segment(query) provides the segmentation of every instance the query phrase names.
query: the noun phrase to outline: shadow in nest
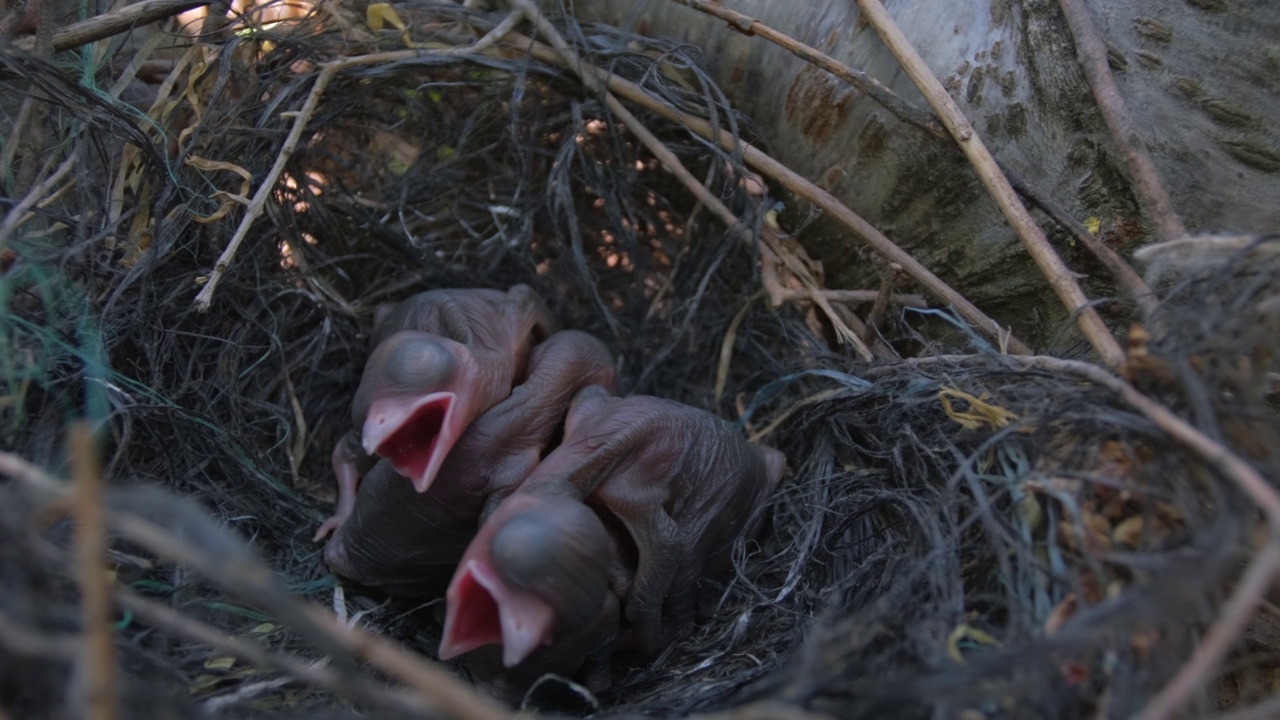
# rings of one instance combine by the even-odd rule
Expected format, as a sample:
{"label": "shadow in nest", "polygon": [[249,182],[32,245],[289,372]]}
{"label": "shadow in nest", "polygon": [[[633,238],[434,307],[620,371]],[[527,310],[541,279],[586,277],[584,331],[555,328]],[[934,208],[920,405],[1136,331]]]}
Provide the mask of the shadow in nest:
{"label": "shadow in nest", "polygon": [[[735,575],[706,589],[702,623],[651,664],[619,674],[603,701],[605,715],[683,716],[767,699],[838,717],[1121,717],[1134,712],[1178,670],[1254,547],[1255,511],[1232,487],[1105,389],[969,347],[962,334],[949,345],[915,334],[904,317],[889,331],[926,350],[915,360],[872,368],[830,350],[795,308],[769,309],[761,298],[754,248],[716,224],[572,75],[511,50],[478,56],[426,56],[346,69],[329,84],[261,218],[250,230],[204,314],[190,305],[239,222],[240,177],[265,177],[326,59],[396,46],[395,35],[354,43],[317,15],[288,33],[238,36],[200,66],[173,64],[189,92],[141,125],[136,110],[85,89],[61,66],[0,47],[0,62],[44,101],[83,178],[9,239],[1,277],[4,397],[0,418],[4,450],[64,473],[66,423],[87,415],[104,429],[104,475],[118,494],[134,484],[160,485],[193,501],[264,556],[288,589],[327,605],[335,587],[310,536],[333,501],[329,451],[350,425],[349,402],[360,375],[374,305],[428,288],[532,284],[564,325],[596,333],[620,359],[620,391],[668,397],[722,414],[786,453],[794,472],[768,507],[768,534],[737,549]],[[1148,329],[1132,379],[1275,477],[1276,261],[1263,245],[1176,288]],[[0,601],[0,701],[33,717],[54,716],[74,674],[64,635],[78,626],[64,514],[8,483],[0,517],[0,569],[9,592]],[[347,715],[346,703],[309,686],[259,684],[274,678],[124,613],[118,626],[124,695],[135,717],[204,711],[213,716]],[[273,650],[318,658],[324,649],[265,607],[235,599],[234,581],[196,575],[125,541],[113,541],[108,558],[120,584],[234,636],[260,636]],[[684,48],[558,20],[582,53],[678,106],[750,133]],[[666,145],[751,223],[761,210],[742,188],[738,161],[672,125],[636,111]],[[437,631],[431,609],[388,606],[351,588],[348,598],[373,609],[364,621],[430,655]],[[1256,674],[1280,643],[1255,632],[1200,709],[1257,699]],[[454,21],[466,16],[483,28],[501,20],[454,6],[418,6],[410,19],[429,42],[462,47],[475,38]],[[739,313],[723,395],[713,394],[723,342]],[[143,679],[171,689],[172,700],[146,702]]]}

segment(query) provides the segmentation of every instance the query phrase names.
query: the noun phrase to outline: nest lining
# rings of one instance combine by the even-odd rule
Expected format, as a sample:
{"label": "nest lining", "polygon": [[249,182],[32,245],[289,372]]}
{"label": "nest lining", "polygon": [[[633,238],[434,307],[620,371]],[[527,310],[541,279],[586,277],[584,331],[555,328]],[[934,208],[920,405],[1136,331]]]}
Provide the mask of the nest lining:
{"label": "nest lining", "polygon": [[[216,547],[239,547],[196,519],[203,512],[252,545],[291,590],[328,605],[335,587],[309,538],[332,498],[328,451],[349,426],[349,402],[363,362],[372,306],[425,288],[532,284],[564,325],[596,333],[618,356],[622,391],[666,396],[736,419],[787,454],[793,473],[770,505],[767,535],[740,548],[735,576],[707,588],[703,622],[655,662],[618,675],[601,713],[680,716],[769,700],[839,717],[919,716],[1068,717],[1132,714],[1179,669],[1253,547],[1254,508],[1212,470],[1112,394],[1069,373],[1026,369],[902,312],[882,330],[891,343],[918,351],[920,361],[870,367],[831,345],[803,306],[764,303],[754,247],[715,222],[572,74],[521,55],[416,59],[349,69],[331,82],[263,217],[251,229],[205,314],[189,303],[240,220],[227,194],[266,174],[317,74],[326,58],[395,46],[394,34],[355,42],[318,15],[296,27],[235,39],[186,69],[151,118],[84,86],[58,64],[0,47],[4,70],[43,101],[73,160],[80,181],[13,238],[2,278],[6,450],[64,472],[67,424],[85,415],[102,425],[104,470],[116,504],[143,509],[158,524]],[[1134,380],[1274,476],[1274,259],[1261,244],[1168,292]],[[24,486],[7,482],[0,517],[5,597],[0,614],[35,639],[3,631],[0,700],[35,717],[57,715],[64,688],[78,682],[61,636],[79,627],[68,522]],[[288,685],[236,696],[269,672],[213,662],[224,655],[124,615],[119,626],[120,692],[131,718],[191,710],[238,717],[351,712],[348,700],[311,687]],[[227,572],[215,577],[189,572],[116,535],[109,558],[119,583],[232,635],[259,637],[273,650],[318,658],[326,648]],[[559,18],[564,34],[592,59],[676,105],[756,137],[685,49]],[[752,225],[763,209],[745,190],[740,160],[649,114],[640,119]],[[347,590],[353,605],[375,608],[365,621],[425,654],[433,650],[432,608],[404,608]],[[455,7],[427,7],[408,19],[432,42],[464,44],[454,19],[480,17]],[[1239,670],[1220,679],[1218,700],[1249,701],[1255,676]],[[133,484],[159,485],[199,507],[136,495]],[[723,394],[714,394],[722,346],[732,329]]]}

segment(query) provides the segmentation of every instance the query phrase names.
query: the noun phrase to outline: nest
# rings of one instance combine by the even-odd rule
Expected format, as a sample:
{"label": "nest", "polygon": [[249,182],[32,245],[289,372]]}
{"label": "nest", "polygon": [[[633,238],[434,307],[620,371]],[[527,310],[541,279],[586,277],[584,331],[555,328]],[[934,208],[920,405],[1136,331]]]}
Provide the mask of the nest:
{"label": "nest", "polygon": [[[269,30],[253,23],[216,46],[150,30],[133,46],[119,46],[90,81],[61,58],[0,45],[5,98],[14,109],[4,131],[26,133],[6,188],[11,212],[0,231],[0,337],[4,342],[0,524],[0,709],[20,717],[62,717],[118,698],[127,717],[349,717],[357,713],[497,717],[500,711],[470,695],[432,655],[440,631],[431,607],[405,607],[336,582],[309,537],[334,500],[328,452],[346,430],[375,304],[433,287],[533,285],[563,325],[593,332],[618,356],[620,391],[659,395],[713,411],[787,454],[792,473],[770,503],[766,533],[736,548],[735,574],[706,588],[699,625],[652,663],[618,673],[608,694],[590,699],[565,686],[541,687],[527,701],[548,711],[673,717],[722,711],[765,717],[1121,717],[1141,711],[1162,689],[1189,682],[1201,712],[1253,703],[1268,694],[1280,637],[1264,589],[1278,559],[1241,468],[1277,478],[1276,347],[1279,288],[1274,240],[1249,243],[1167,287],[1163,301],[1130,338],[1124,380],[1077,360],[1003,356],[978,336],[909,310],[825,313],[801,292],[787,302],[760,236],[774,224],[758,178],[745,171],[742,156],[641,105],[627,105],[637,120],[739,219],[727,227],[573,70],[518,35],[478,52],[473,42],[507,18],[452,5],[415,5],[398,17],[409,30],[360,31],[362,21],[331,7]],[[554,23],[573,50],[673,107],[758,145],[762,138],[727,102],[687,49],[558,16]],[[1214,641],[1224,631],[1227,666],[1187,677],[1184,663]],[[873,361],[840,339],[859,321],[881,351]],[[352,635],[314,604],[357,617]],[[128,80],[143,67],[159,85]],[[801,250],[783,266],[803,270]]]}

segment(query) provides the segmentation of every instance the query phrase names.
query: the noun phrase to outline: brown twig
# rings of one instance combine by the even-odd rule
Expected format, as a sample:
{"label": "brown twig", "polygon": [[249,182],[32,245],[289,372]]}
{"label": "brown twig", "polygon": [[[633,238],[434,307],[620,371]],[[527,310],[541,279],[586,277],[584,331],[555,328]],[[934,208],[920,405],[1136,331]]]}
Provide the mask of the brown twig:
{"label": "brown twig", "polygon": [[219,569],[227,558],[210,558],[197,546],[174,536],[157,525],[137,516],[123,514],[113,525],[121,536],[146,548],[157,555],[194,569],[228,589],[239,593],[256,595],[256,600],[276,609],[279,619],[289,619],[313,641],[322,636],[325,646],[331,646],[359,659],[366,661],[415,689],[423,700],[455,717],[465,720],[496,720],[505,716],[500,708],[441,669],[429,664],[396,644],[360,629],[345,627],[333,614],[291,596],[274,597],[277,587],[267,580],[272,575],[269,569],[257,562],[241,558],[230,572]]}
{"label": "brown twig", "polygon": [[[933,114],[917,107],[866,74],[751,17],[706,0],[672,0],[696,10],[725,20],[735,29],[748,35],[755,35],[775,44],[846,82],[884,107],[898,119],[931,135],[958,149],[946,129]],[[1001,164],[1000,169],[1017,192],[1070,232],[1107,267],[1117,282],[1135,301],[1145,315],[1149,315],[1157,304],[1154,295],[1128,263],[1108,247],[1097,241],[1082,225],[1059,206]]]}
{"label": "brown twig", "polygon": [[934,115],[913,105],[889,88],[866,73],[836,60],[830,56],[745,14],[734,11],[718,3],[705,0],[672,0],[672,1],[726,21],[734,29],[747,35],[755,35],[771,42],[842,80],[884,107],[903,121],[927,131],[940,139],[950,141],[946,130]]}
{"label": "brown twig", "polygon": [[[824,289],[819,292],[830,301],[855,304],[876,303],[883,300],[886,307],[891,304],[907,307],[918,308],[924,308],[928,306],[923,296],[916,294],[907,294],[887,292],[880,290],[856,290]],[[780,296],[785,300],[808,299],[808,295],[800,291],[784,288],[780,292]]]}
{"label": "brown twig", "polygon": [[1232,482],[1262,510],[1268,521],[1270,537],[1262,552],[1255,559],[1223,607],[1221,615],[1204,636],[1200,645],[1165,688],[1138,715],[1139,720],[1157,720],[1173,716],[1194,692],[1207,682],[1210,674],[1238,638],[1280,569],[1280,493],[1257,471],[1228,448],[1209,437],[1156,401],[1142,394],[1126,381],[1090,363],[1038,356],[1018,359],[1028,366],[1078,375],[1115,392],[1150,421]]}
{"label": "brown twig", "polygon": [[69,445],[75,491],[73,501],[77,576],[81,594],[83,651],[78,658],[77,676],[80,685],[75,699],[81,704],[80,715],[91,720],[114,720],[118,715],[116,692],[117,665],[115,656],[110,579],[106,572],[104,506],[105,499],[93,431],[87,422],[81,421],[70,425]]}
{"label": "brown twig", "polygon": [[1069,313],[1074,314],[1080,330],[1104,362],[1113,368],[1123,362],[1124,354],[1119,344],[1090,304],[1071,272],[1063,263],[1021,202],[980,138],[963,114],[878,0],[856,0],[864,16],[877,31],[885,44],[941,119],[974,167],[983,183]]}
{"label": "brown twig", "polygon": [[1137,127],[1129,113],[1108,66],[1106,49],[1087,9],[1080,0],[1058,0],[1076,45],[1077,55],[1104,121],[1110,131],[1136,189],[1139,201],[1163,240],[1173,240],[1186,235],[1185,227],[1176,211]]}
{"label": "brown twig", "polygon": [[1143,394],[1126,381],[1097,366],[1086,362],[1042,356],[1017,358],[1026,365],[1048,370],[1076,374],[1113,391],[1163,431],[1196,454],[1230,480],[1253,500],[1264,513],[1273,527],[1280,528],[1280,494],[1260,473],[1225,446],[1212,439],[1158,402]]}
{"label": "brown twig", "polygon": [[0,226],[0,249],[6,247],[10,235],[24,222],[29,218],[29,211],[44,199],[57,184],[74,168],[78,159],[79,145],[71,150],[67,157],[52,174],[31,188],[23,199],[15,206],[9,210]]}
{"label": "brown twig", "polygon": [[1127,261],[1104,243],[1093,236],[1086,227],[1051,200],[1006,172],[1011,184],[1020,194],[1070,233],[1106,267],[1121,289],[1125,291],[1134,302],[1144,317],[1150,317],[1159,306],[1159,300],[1153,291]]}
{"label": "brown twig", "polygon": [[351,67],[408,60],[426,55],[464,55],[477,52],[478,43],[462,48],[430,49],[415,49],[375,53],[339,59],[323,64],[301,109],[293,113],[294,123],[277,155],[274,163],[247,206],[245,214],[195,299],[193,305],[197,311],[203,312],[209,310],[213,294],[255,221],[262,215],[288,161],[296,150],[308,122],[315,112],[328,85],[339,72]]}
{"label": "brown twig", "polygon": [[1174,677],[1136,716],[1135,720],[1163,720],[1177,716],[1189,697],[1210,680],[1212,672],[1239,639],[1246,625],[1254,615],[1263,596],[1267,592],[1280,569],[1280,534],[1273,523],[1270,538],[1262,552],[1256,557],[1220,611],[1220,615],[1202,638],[1200,644]]}
{"label": "brown twig", "polygon": [[867,316],[867,325],[873,329],[877,329],[880,324],[893,296],[892,292],[894,285],[894,277],[901,269],[891,263],[884,271],[879,289],[875,294],[872,307]]}
{"label": "brown twig", "polygon": [[427,701],[454,717],[463,720],[503,720],[509,717],[508,713],[493,701],[480,695],[443,670],[422,661],[419,657],[400,646],[357,627],[346,627],[330,612],[318,607],[307,605],[302,609],[311,620],[327,628],[354,657],[367,662],[419,691]]}
{"label": "brown twig", "polygon": [[72,634],[50,634],[12,620],[6,615],[0,612],[0,644],[6,651],[22,656],[56,659],[66,661],[74,660],[85,648],[80,636]]}
{"label": "brown twig", "polygon": [[[726,206],[685,168],[682,162],[609,91],[600,75],[603,71],[582,61],[555,28],[529,0],[508,0],[509,4],[532,21],[540,34],[544,36],[568,68],[579,76],[588,89],[603,96],[607,107],[645,146],[669,172],[676,176],[697,199],[731,229],[740,229],[740,221]],[[772,251],[806,286],[810,297],[829,318],[839,337],[850,343],[864,360],[870,361],[873,357],[870,350],[855,331],[851,330],[827,300],[819,294],[817,283],[807,269],[789,253],[783,252],[775,232],[766,225],[760,237]]]}
{"label": "brown twig", "polygon": [[[126,540],[164,559],[190,568],[226,589],[274,611],[280,620],[287,619],[308,638],[335,656],[335,661],[353,655],[368,662],[414,689],[423,701],[457,718],[468,720],[500,720],[508,716],[494,701],[481,696],[448,673],[390,641],[356,628],[346,628],[332,613],[309,604],[292,595],[272,571],[236,541],[224,535],[200,543],[187,540],[132,512],[108,509],[105,516],[107,526]],[[63,484],[41,468],[12,453],[0,452],[0,474],[7,475],[46,498],[66,498],[69,492]],[[198,532],[200,523],[188,523],[187,531]]]}
{"label": "brown twig", "polygon": [[[680,123],[696,134],[714,141],[729,151],[741,151],[746,164],[821,209],[887,261],[898,263],[909,277],[940,303],[953,307],[960,316],[1007,351],[1020,354],[1030,354],[1030,349],[961,295],[833,196],[762,151],[700,118],[688,115],[655,98],[638,85],[615,75],[608,75],[604,81],[610,91],[671,121]],[[554,49],[536,44],[521,44],[517,39],[513,46],[547,62],[558,62],[558,57]]]}
{"label": "brown twig", "polygon": [[765,296],[765,290],[760,290],[745,302],[742,307],[735,315],[726,331],[722,340],[719,357],[713,394],[714,403],[718,406],[723,396],[738,330],[751,307],[756,301]]}
{"label": "brown twig", "polygon": [[[257,666],[274,668],[295,680],[335,692],[340,692],[351,685],[353,679],[345,677],[323,662],[307,662],[292,656],[270,652],[258,642],[229,635],[195,619],[187,617],[172,608],[152,601],[124,588],[118,588],[116,595],[118,602],[148,624],[241,659]],[[412,714],[423,714],[426,708],[416,697],[388,689],[362,679],[353,688],[363,697]]]}
{"label": "brown twig", "polygon": [[[189,9],[209,4],[209,0],[144,0],[137,2],[83,21],[77,22],[54,34],[52,38],[52,50],[63,51],[125,32],[178,14]],[[14,43],[18,48],[29,51],[35,48],[35,39],[23,38]]]}

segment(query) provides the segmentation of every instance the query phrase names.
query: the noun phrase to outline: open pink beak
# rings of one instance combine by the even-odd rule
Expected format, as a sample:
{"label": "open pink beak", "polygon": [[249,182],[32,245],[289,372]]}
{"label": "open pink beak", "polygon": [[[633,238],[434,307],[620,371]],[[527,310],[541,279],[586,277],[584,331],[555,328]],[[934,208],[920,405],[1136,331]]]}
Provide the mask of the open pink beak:
{"label": "open pink beak", "polygon": [[417,396],[383,398],[372,402],[362,430],[362,444],[367,453],[387,458],[398,473],[410,479],[418,493],[425,492],[432,484],[445,458],[465,429],[465,421],[458,410],[458,398],[454,392],[438,392]]}
{"label": "open pink beak", "polygon": [[440,649],[440,659],[449,659],[488,644],[502,644],[504,666],[513,667],[523,661],[541,645],[549,643],[554,621],[554,612],[549,604],[529,594],[511,589],[495,573],[489,563],[483,560],[469,559],[459,568],[447,592],[447,609],[444,633]]}

